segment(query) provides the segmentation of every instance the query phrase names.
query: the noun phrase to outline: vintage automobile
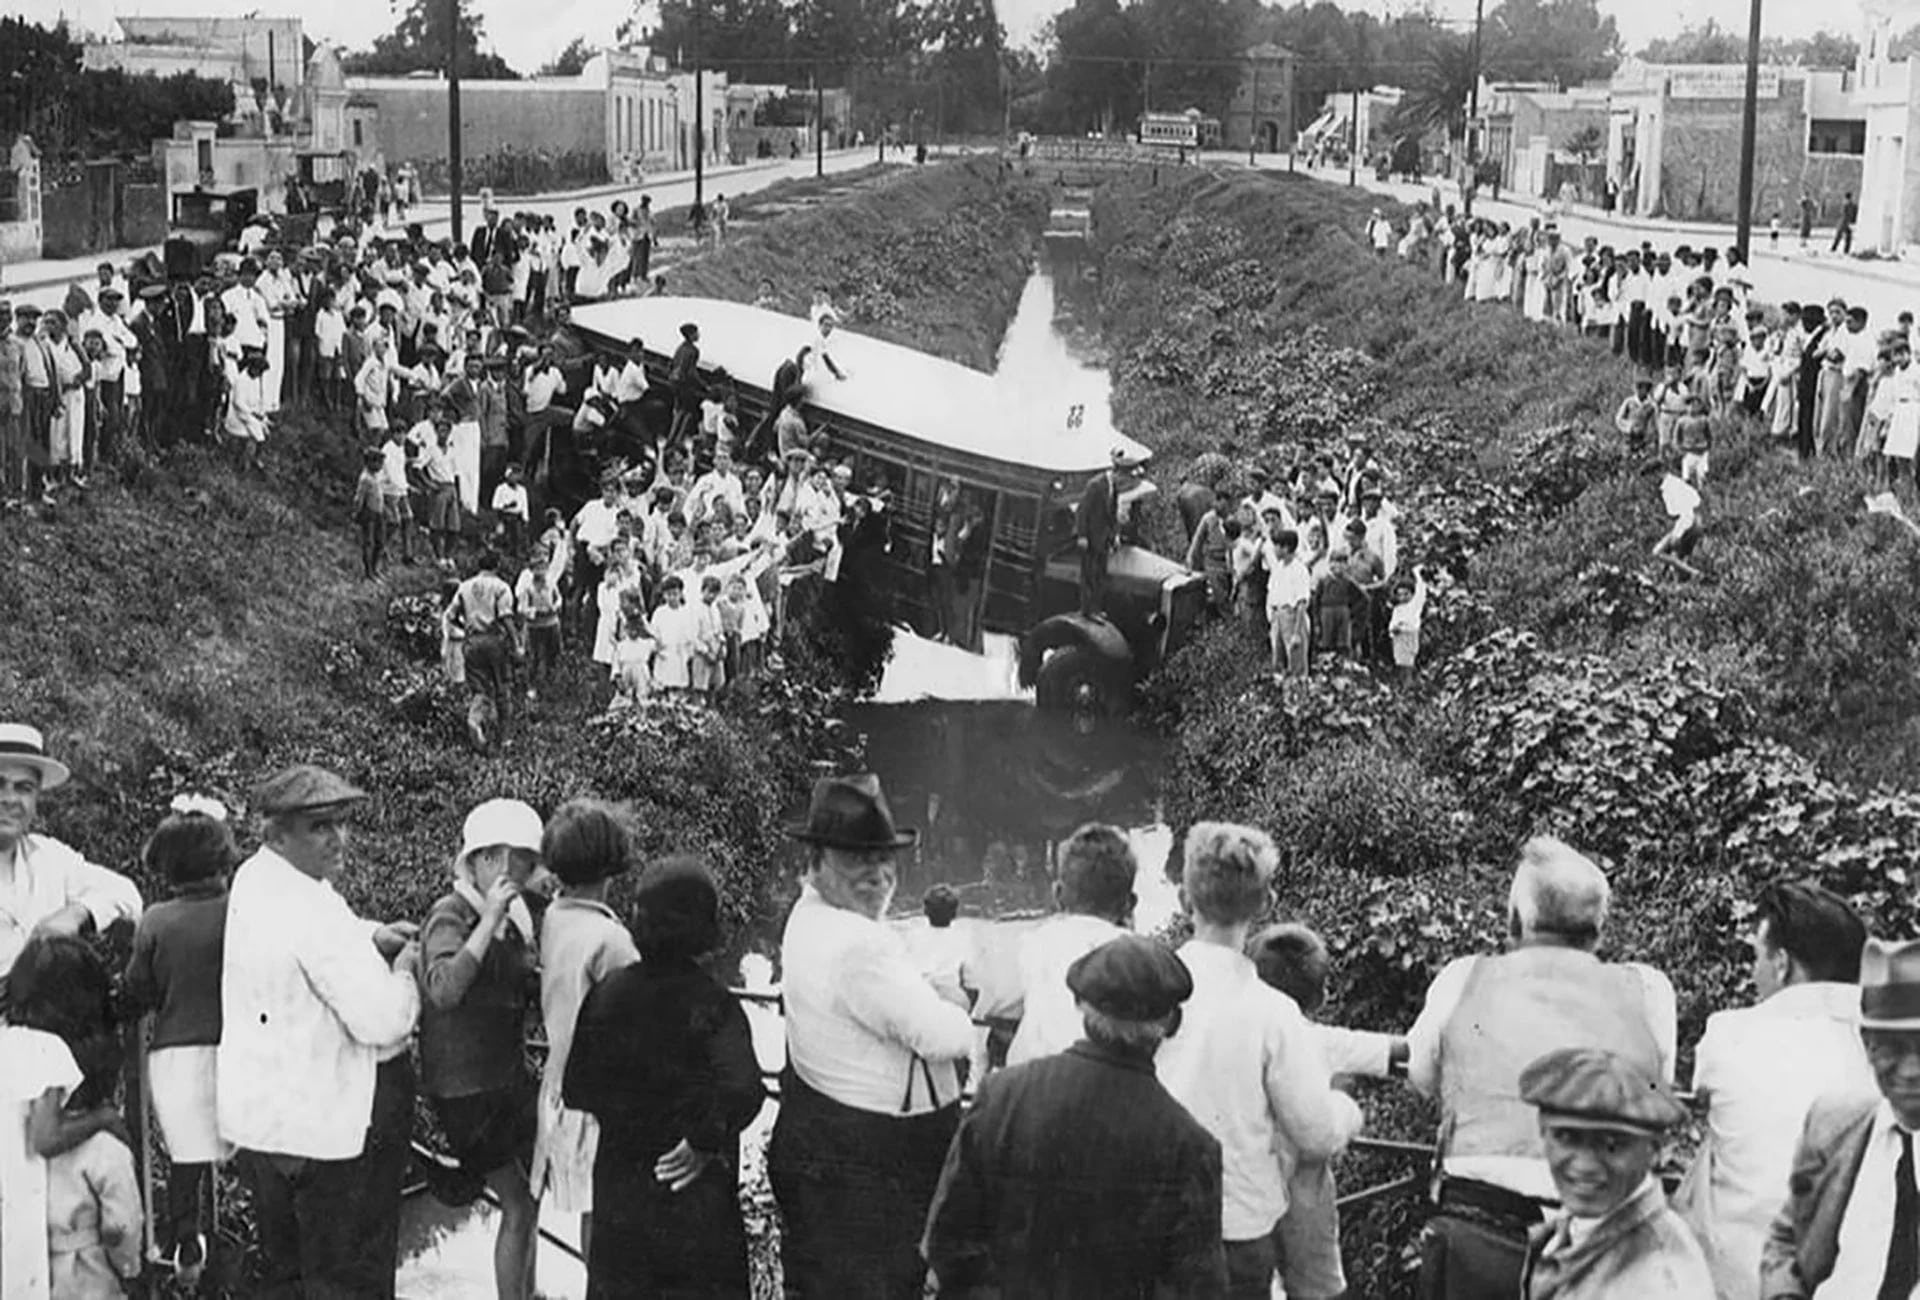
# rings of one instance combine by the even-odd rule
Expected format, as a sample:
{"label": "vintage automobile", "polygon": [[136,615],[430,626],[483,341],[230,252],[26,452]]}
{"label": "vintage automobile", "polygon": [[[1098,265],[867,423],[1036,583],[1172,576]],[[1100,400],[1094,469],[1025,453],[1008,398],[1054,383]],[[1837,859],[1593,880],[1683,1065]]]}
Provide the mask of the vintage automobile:
{"label": "vintage automobile", "polygon": [[168,236],[163,246],[163,257],[169,278],[189,279],[210,269],[219,256],[236,249],[241,231],[259,210],[258,190],[251,188],[224,190],[199,188],[174,194]]}
{"label": "vintage automobile", "polygon": [[[1091,713],[1122,711],[1137,683],[1192,632],[1204,607],[1204,581],[1185,566],[1137,546],[1121,545],[1111,558],[1104,618],[1079,614],[1075,510],[1088,481],[1106,470],[1115,447],[1143,465],[1150,450],[1078,408],[1044,412],[1018,403],[989,375],[875,338],[837,330],[832,354],[850,377],[810,385],[804,409],[810,427],[827,430],[827,456],[852,462],[857,485],[884,484],[890,493],[894,540],[878,570],[895,620],[924,629],[934,624],[929,568],[937,485],[950,478],[980,507],[987,529],[981,626],[1021,640],[1021,676],[1041,705]],[[651,382],[662,386],[684,322],[700,326],[703,370],[725,369],[733,381],[743,434],[764,414],[775,369],[815,338],[807,319],[722,300],[661,297],[608,302],[577,308],[571,323],[593,349],[625,356],[639,339]],[[1131,496],[1152,491],[1142,482]]]}

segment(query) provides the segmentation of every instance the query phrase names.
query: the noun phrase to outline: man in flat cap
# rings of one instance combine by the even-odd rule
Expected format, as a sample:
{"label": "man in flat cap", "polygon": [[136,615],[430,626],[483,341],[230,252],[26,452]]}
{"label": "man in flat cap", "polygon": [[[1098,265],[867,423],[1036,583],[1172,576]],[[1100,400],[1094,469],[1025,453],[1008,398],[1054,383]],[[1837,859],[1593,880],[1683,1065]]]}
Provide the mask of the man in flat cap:
{"label": "man in flat cap", "polygon": [[1860,1031],[1879,1094],[1833,1093],[1815,1102],[1807,1115],[1780,1208],[1761,1259],[1759,1294],[1766,1300],[1910,1297],[1920,1288],[1920,1186],[1916,1186],[1914,1134],[1920,1127],[1920,941],[1892,942],[1867,939],[1860,968]]}
{"label": "man in flat cap", "polygon": [[262,820],[264,846],[236,870],[230,891],[222,977],[223,1034],[216,1066],[219,1131],[240,1153],[240,1170],[253,1195],[264,1274],[252,1295],[390,1297],[396,1265],[399,1187],[413,1092],[406,1051],[419,1011],[413,926],[382,925],[357,918],[333,886],[345,865],[350,811],[366,796],[340,777],[316,766],[295,765],[266,780],[253,803]]}
{"label": "man in flat cap", "polygon": [[1716,1294],[1705,1258],[1689,1228],[1669,1204],[1652,1170],[1667,1132],[1687,1115],[1664,1081],[1638,1061],[1598,1048],[1564,1048],[1541,1056],[1523,1070],[1518,1086],[1522,1100],[1537,1109],[1542,1146],[1563,1206],[1530,1234],[1522,1295],[1531,1300],[1710,1300]]}
{"label": "man in flat cap", "polygon": [[70,775],[69,767],[48,755],[41,731],[25,724],[0,723],[0,986],[29,937],[36,932],[84,936],[119,921],[136,922],[143,907],[139,892],[130,879],[88,861],[81,853],[58,840],[34,832],[40,796],[66,783]]}
{"label": "man in flat cap", "polygon": [[918,1243],[943,1160],[958,1122],[961,1084],[956,1065],[970,1055],[975,1037],[966,995],[951,980],[938,986],[919,971],[902,937],[885,922],[897,882],[896,854],[917,841],[917,832],[897,829],[877,776],[866,774],[817,781],[806,821],[790,833],[809,847],[808,870],[783,934],[781,959],[789,1060],[768,1159],[771,1184],[784,1216],[783,1262],[788,1300],[919,1300],[925,1271]]}
{"label": "man in flat cap", "polygon": [[990,1075],[954,1138],[929,1215],[924,1247],[942,1296],[1033,1295],[1113,1298],[1224,1296],[1226,1269],[1221,1232],[1221,1145],[1157,1080],[1153,1059],[1162,1042],[1174,1033],[1194,983],[1177,955],[1151,939],[1124,934],[1079,957],[1065,976],[1084,1024],[1085,1036],[1065,1051]]}

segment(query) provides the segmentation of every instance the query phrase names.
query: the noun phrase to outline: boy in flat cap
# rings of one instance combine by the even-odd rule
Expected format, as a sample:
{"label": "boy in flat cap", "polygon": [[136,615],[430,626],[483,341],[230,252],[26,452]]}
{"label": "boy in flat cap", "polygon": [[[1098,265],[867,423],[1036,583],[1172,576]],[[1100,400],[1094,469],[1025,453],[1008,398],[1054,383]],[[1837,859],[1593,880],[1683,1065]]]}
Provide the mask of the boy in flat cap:
{"label": "boy in flat cap", "polygon": [[985,1294],[1091,1297],[1217,1297],[1226,1294],[1226,1266],[1221,1234],[1221,1144],[1157,1081],[1154,1054],[1175,1030],[1194,983],[1181,959],[1152,939],[1124,934],[1079,957],[1065,976],[1083,1020],[1086,1036],[1064,1051],[990,1075],[955,1137],[930,1211],[924,1249],[943,1296]]}
{"label": "boy in flat cap", "polygon": [[1532,1232],[1522,1285],[1525,1300],[1599,1300],[1632,1297],[1636,1300],[1711,1300],[1715,1293],[1703,1253],[1680,1215],[1670,1207],[1652,1170],[1667,1131],[1686,1118],[1685,1110],[1658,1076],[1633,1059],[1598,1048],[1563,1048],[1540,1057],[1522,1071],[1518,1085],[1522,1099],[1537,1109],[1544,1152],[1563,1207]]}

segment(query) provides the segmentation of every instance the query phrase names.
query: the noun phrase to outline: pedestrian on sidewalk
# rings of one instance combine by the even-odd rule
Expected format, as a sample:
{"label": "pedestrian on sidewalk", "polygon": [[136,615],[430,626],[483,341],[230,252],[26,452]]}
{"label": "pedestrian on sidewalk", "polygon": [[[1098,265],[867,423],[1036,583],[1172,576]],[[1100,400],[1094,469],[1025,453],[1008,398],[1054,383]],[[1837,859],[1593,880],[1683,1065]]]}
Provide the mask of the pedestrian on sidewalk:
{"label": "pedestrian on sidewalk", "polygon": [[1799,200],[1799,240],[1802,251],[1807,250],[1810,244],[1816,209],[1816,205],[1809,192],[1803,190]]}
{"label": "pedestrian on sidewalk", "polygon": [[1858,218],[1858,204],[1852,191],[1847,191],[1843,203],[1840,222],[1836,230],[1830,251],[1851,254],[1852,250],[1854,227]]}

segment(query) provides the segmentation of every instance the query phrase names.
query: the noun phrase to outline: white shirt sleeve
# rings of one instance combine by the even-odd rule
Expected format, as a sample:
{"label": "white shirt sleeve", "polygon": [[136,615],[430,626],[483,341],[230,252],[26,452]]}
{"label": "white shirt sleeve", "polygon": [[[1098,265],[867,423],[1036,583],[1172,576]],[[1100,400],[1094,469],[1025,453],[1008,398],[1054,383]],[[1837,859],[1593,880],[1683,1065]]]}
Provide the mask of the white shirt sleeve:
{"label": "white shirt sleeve", "polygon": [[142,911],[142,902],[137,886],[128,878],[89,861],[77,851],[59,841],[41,840],[36,850],[47,854],[60,874],[65,905],[80,904],[86,907],[98,929],[103,930],[119,919],[137,921]]}
{"label": "white shirt sleeve", "polygon": [[1278,1050],[1271,1052],[1265,1064],[1265,1088],[1277,1135],[1303,1163],[1328,1159],[1340,1152],[1361,1126],[1362,1117],[1356,1102],[1330,1087],[1330,1074],[1319,1036],[1290,1000],[1280,1013]]}
{"label": "white shirt sleeve", "polygon": [[1631,967],[1642,981],[1646,1021],[1653,1034],[1660,1059],[1662,1078],[1670,1083],[1674,1080],[1677,1056],[1677,1000],[1672,984],[1664,974],[1650,966],[1632,963]]}
{"label": "white shirt sleeve", "polygon": [[874,1034],[900,1043],[927,1060],[960,1060],[971,1055],[974,1033],[969,1013],[941,998],[902,953],[891,951],[880,942],[864,942],[845,949],[835,981],[843,991],[850,1017]]}
{"label": "white shirt sleeve", "polygon": [[291,936],[297,962],[317,997],[333,1012],[349,1035],[364,1045],[380,1048],[402,1041],[413,1031],[419,1012],[418,987],[413,977],[390,969],[372,942],[371,933],[377,925],[356,918],[341,901],[330,915],[319,916]]}
{"label": "white shirt sleeve", "polygon": [[1441,1038],[1447,1022],[1458,1005],[1477,956],[1457,958],[1445,967],[1430,985],[1423,1008],[1407,1035],[1409,1047],[1408,1080],[1422,1095],[1433,1096],[1439,1084]]}

